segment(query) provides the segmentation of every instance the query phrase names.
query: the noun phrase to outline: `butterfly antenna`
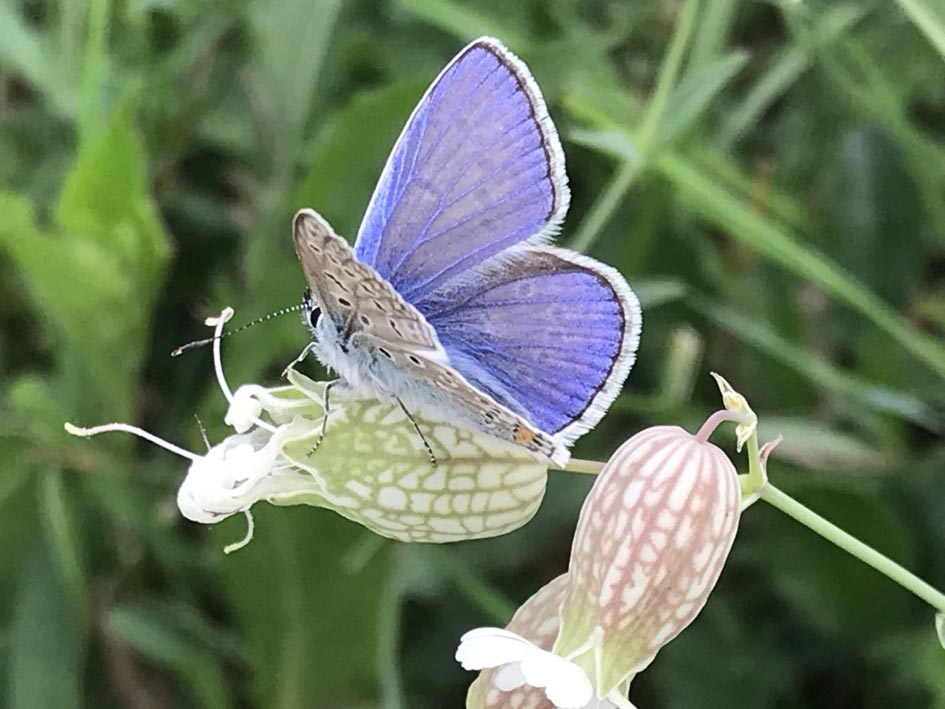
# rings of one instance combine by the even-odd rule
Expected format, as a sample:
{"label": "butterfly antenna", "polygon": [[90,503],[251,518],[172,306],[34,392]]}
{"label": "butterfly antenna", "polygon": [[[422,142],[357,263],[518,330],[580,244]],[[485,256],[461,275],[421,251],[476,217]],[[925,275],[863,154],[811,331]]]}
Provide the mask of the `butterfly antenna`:
{"label": "butterfly antenna", "polygon": [[176,357],[186,351],[207,345],[212,343],[218,339],[222,339],[241,332],[251,327],[291,313],[300,312],[305,305],[300,303],[268,314],[251,321],[233,330],[227,331],[216,337],[209,338],[193,341],[180,346],[171,351],[171,356]]}

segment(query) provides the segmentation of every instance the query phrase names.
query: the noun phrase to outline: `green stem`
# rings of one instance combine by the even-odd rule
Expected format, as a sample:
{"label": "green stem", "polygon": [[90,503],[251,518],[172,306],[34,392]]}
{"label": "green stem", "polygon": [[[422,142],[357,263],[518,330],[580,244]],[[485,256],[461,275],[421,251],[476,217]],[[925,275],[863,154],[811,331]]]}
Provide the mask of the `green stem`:
{"label": "green stem", "polygon": [[391,571],[380,600],[379,619],[377,637],[377,664],[379,691],[382,709],[403,709],[406,705],[400,666],[401,614],[405,588],[405,582],[403,566],[403,555],[400,555]]}
{"label": "green stem", "polygon": [[757,432],[747,440],[747,452],[749,463],[749,470],[747,475],[741,476],[741,482],[743,494],[747,491],[754,491],[762,489],[767,484],[767,477],[766,472],[761,464],[760,460],[758,439]]}
{"label": "green stem", "polygon": [[80,102],[79,123],[81,140],[87,141],[101,129],[100,123],[103,115],[103,93],[106,65],[106,49],[110,10],[110,0],[92,0],[89,6],[87,33],[80,84]]}
{"label": "green stem", "polygon": [[643,172],[648,160],[668,98],[676,83],[691,36],[700,0],[687,0],[680,12],[678,21],[645,113],[638,138],[639,154],[637,159],[624,162],[617,170],[605,189],[594,203],[569,246],[579,252],[587,252],[620,204],[625,194]]}
{"label": "green stem", "polygon": [[623,200],[624,196],[642,172],[643,163],[641,159],[622,163],[604,190],[598,197],[581,223],[569,246],[574,250],[583,253],[588,251]]}
{"label": "green stem", "polygon": [[656,85],[649,102],[640,132],[638,143],[642,154],[647,157],[655,138],[659,122],[662,116],[670,94],[676,83],[692,32],[699,5],[699,0],[687,0],[679,13],[678,21],[665,57],[662,63]]}
{"label": "green stem", "polygon": [[572,458],[566,465],[558,469],[567,472],[596,475],[602,470],[605,464],[602,462],[590,460]]}
{"label": "green stem", "polygon": [[940,54],[945,58],[945,25],[942,20],[937,17],[932,9],[928,7],[920,0],[896,0],[901,8],[909,17],[913,23],[937,49]]}
{"label": "green stem", "polygon": [[768,483],[760,491],[761,498],[770,504],[866,564],[885,575],[923,600],[940,612],[945,612],[945,595],[904,568],[827,520],[782,491]]}

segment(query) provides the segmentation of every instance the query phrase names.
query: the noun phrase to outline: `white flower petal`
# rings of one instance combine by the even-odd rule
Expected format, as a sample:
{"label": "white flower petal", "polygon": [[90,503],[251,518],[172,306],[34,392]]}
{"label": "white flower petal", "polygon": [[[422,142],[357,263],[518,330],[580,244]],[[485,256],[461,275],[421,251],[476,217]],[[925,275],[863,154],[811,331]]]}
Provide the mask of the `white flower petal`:
{"label": "white flower petal", "polygon": [[526,679],[520,668],[520,663],[516,662],[512,662],[501,667],[496,671],[493,677],[493,685],[501,691],[512,691],[526,684]]}
{"label": "white flower petal", "polygon": [[538,650],[522,660],[519,668],[530,686],[543,687],[548,698],[555,706],[564,709],[582,709],[593,699],[593,687],[585,671],[577,665],[548,651]]}
{"label": "white flower petal", "polygon": [[531,643],[515,634],[500,628],[477,628],[463,635],[454,657],[465,670],[479,670],[498,667],[513,662],[517,662],[539,649]]}
{"label": "white flower petal", "polygon": [[228,410],[224,420],[227,425],[231,426],[239,433],[245,433],[257,422],[262,411],[262,405],[252,394],[252,388],[246,387],[240,387],[234,394]]}

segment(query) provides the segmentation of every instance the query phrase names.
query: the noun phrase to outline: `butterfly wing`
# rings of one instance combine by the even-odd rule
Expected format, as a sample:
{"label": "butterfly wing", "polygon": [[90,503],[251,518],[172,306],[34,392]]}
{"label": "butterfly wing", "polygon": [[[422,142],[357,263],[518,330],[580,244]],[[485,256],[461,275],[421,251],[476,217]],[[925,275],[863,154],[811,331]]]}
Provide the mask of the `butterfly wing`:
{"label": "butterfly wing", "polygon": [[565,465],[570,456],[562,441],[537,428],[526,419],[499,403],[492,397],[475,387],[461,374],[449,365],[431,360],[404,349],[396,343],[374,340],[373,344],[402,371],[416,380],[430,385],[429,399],[435,402],[439,399],[444,410],[458,410],[464,424],[506,441],[517,444],[551,459],[559,465]]}
{"label": "butterfly wing", "polygon": [[437,292],[422,308],[428,322],[434,327],[453,367],[472,385],[568,445],[598,422],[617,395],[633,363],[641,329],[641,312],[635,295],[617,271],[594,260],[566,250],[547,247],[517,248],[498,261],[472,272]]}
{"label": "butterfly wing", "polygon": [[416,305],[446,281],[510,247],[528,239],[540,240],[555,233],[564,217],[570,200],[561,146],[538,87],[527,68],[496,39],[481,38],[471,43],[441,72],[410,117],[387,162],[359,230],[355,250],[358,259],[376,269],[405,299]]}
{"label": "butterfly wing", "polygon": [[459,411],[465,422],[486,433],[517,444],[564,464],[568,457],[566,449],[550,435],[538,429],[527,420],[472,386],[462,375],[447,364],[445,353],[434,330],[421,313],[408,303],[381,277],[370,267],[358,262],[351,248],[320,215],[308,208],[297,213],[294,222],[295,247],[308,283],[325,316],[334,319],[338,330],[345,330],[350,346],[356,346],[390,360],[397,372],[418,383],[412,390],[428,389],[427,398],[444,400],[447,407]]}
{"label": "butterfly wing", "polygon": [[444,360],[443,350],[433,329],[420,313],[402,298],[370,267],[357,261],[351,248],[318,213],[310,209],[302,209],[296,214],[293,227],[295,246],[307,282],[322,311],[334,320],[338,328],[350,334],[364,330],[379,340],[399,343],[401,347],[438,360]]}

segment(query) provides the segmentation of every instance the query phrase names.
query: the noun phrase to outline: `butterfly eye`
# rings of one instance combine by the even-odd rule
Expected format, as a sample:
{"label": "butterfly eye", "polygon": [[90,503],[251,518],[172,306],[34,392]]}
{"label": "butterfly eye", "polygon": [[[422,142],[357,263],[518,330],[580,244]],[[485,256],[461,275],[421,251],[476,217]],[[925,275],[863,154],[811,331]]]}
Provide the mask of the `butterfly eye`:
{"label": "butterfly eye", "polygon": [[316,326],[321,313],[320,309],[310,290],[306,289],[303,294],[302,299],[302,309],[305,323],[310,329],[314,330]]}

